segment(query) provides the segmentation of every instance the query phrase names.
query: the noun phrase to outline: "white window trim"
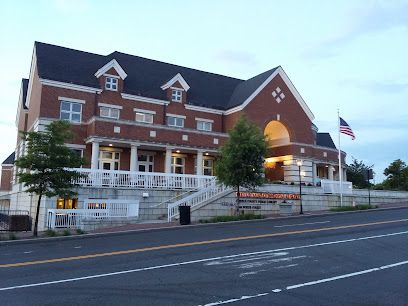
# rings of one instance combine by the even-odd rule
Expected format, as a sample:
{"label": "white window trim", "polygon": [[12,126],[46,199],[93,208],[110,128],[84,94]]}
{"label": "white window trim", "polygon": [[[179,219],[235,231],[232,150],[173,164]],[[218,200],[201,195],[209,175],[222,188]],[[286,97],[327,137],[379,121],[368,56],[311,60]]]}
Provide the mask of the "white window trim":
{"label": "white window trim", "polygon": [[142,113],[151,114],[155,115],[156,113],[156,111],[147,110],[143,109],[133,108],[133,111],[136,112]]}
{"label": "white window trim", "polygon": [[123,108],[123,106],[116,105],[104,103],[98,103],[98,107],[99,106],[105,107],[118,109],[122,110]]}
{"label": "white window trim", "polygon": [[[82,122],[82,105],[83,103],[74,102],[65,100],[60,100],[60,116],[60,120],[64,120],[68,121],[72,124],[81,124]],[[81,108],[80,112],[79,113],[80,117],[78,122],[76,121],[75,121],[64,119],[61,118],[61,114],[63,113],[67,113],[71,114],[70,117],[71,119],[73,113],[78,114],[78,112],[74,112],[70,110],[71,111],[66,111],[61,109],[62,105],[62,102],[70,103],[71,104],[73,103],[80,104]],[[69,107],[72,108],[72,107],[73,106]]]}
{"label": "white window trim", "polygon": [[[135,114],[135,121],[141,123],[145,123],[152,124],[154,121],[154,117],[153,119],[154,114],[144,112],[140,112],[136,111]],[[152,120],[151,121],[143,120],[137,120],[137,114],[139,114],[144,115],[144,118],[146,118],[145,114],[146,115],[150,115],[152,116]]]}
{"label": "white window trim", "polygon": [[87,102],[84,100],[78,99],[65,97],[61,96],[59,96],[58,99],[60,101],[62,101],[76,103],[84,104]]}
{"label": "white window trim", "polygon": [[214,120],[210,119],[207,119],[195,117],[196,122],[197,121],[200,121],[214,123]]}
{"label": "white window trim", "polygon": [[[170,89],[172,90],[171,95],[171,101],[173,102],[182,103],[183,97],[183,90],[182,90],[178,88],[173,88],[175,89]],[[174,98],[173,97],[173,92],[175,92],[179,93],[179,95],[175,95],[175,97],[179,97],[180,98],[179,100]]]}
{"label": "white window trim", "polygon": [[[104,85],[105,90],[113,91],[117,92],[118,91],[119,83],[119,78],[115,77],[107,76],[105,79],[105,87]],[[108,88],[107,86],[109,77],[111,79],[115,79],[116,81],[116,89]],[[109,82],[109,84],[113,84],[114,83]]]}
{"label": "white window trim", "polygon": [[[182,168],[182,174],[185,174],[186,164],[186,157],[184,156],[173,154],[172,153],[171,162],[171,169],[172,173],[176,173],[175,170],[176,166],[178,168]],[[175,159],[176,159],[178,158],[182,159],[183,162],[182,165],[174,163]]]}
{"label": "white window trim", "polygon": [[169,117],[174,117],[186,119],[186,116],[182,115],[173,114],[167,113],[166,116]]}
{"label": "white window trim", "polygon": [[[200,120],[197,120],[197,130],[211,132],[213,128],[213,122]],[[204,129],[199,127],[200,122],[201,123],[208,124],[210,124],[210,129]]]}
{"label": "white window trim", "polygon": [[[186,119],[182,117],[168,116],[167,117],[167,126],[180,128],[184,128],[185,120]],[[183,120],[182,125],[170,124],[169,123],[169,118],[181,119]]]}
{"label": "white window trim", "polygon": [[[114,108],[107,106],[109,107],[105,106],[101,106],[100,108],[100,112],[99,113],[100,117],[105,118],[115,119],[119,119],[120,117],[120,110],[118,108]],[[104,108],[105,108],[109,110],[109,115],[107,116],[105,116],[101,114],[101,109]],[[114,109],[114,110],[118,110],[118,114],[117,117],[115,116],[110,115],[113,113],[110,111]]]}
{"label": "white window trim", "polygon": [[108,74],[104,73],[106,74],[103,74],[103,76],[108,77],[120,79],[120,76],[116,75]]}

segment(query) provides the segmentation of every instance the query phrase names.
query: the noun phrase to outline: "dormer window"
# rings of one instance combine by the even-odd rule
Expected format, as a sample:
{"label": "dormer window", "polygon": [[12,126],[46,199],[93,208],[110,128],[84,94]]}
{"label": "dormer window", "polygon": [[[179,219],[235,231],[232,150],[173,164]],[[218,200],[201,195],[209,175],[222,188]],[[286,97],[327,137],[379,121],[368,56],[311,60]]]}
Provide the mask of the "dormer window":
{"label": "dormer window", "polygon": [[118,78],[112,77],[106,77],[105,88],[106,90],[117,91],[118,89]]}
{"label": "dormer window", "polygon": [[176,89],[172,89],[172,93],[171,98],[173,102],[181,102],[182,100],[182,90]]}

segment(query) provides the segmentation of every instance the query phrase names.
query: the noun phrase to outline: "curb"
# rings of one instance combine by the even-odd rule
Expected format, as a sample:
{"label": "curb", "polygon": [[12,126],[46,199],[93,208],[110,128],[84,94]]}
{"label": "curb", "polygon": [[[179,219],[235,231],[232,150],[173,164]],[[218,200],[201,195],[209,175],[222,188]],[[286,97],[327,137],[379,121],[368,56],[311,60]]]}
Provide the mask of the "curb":
{"label": "curb", "polygon": [[183,225],[150,228],[134,229],[119,231],[114,231],[98,233],[91,233],[79,235],[66,236],[50,237],[34,238],[11,240],[0,241],[0,246],[5,245],[27,244],[41,242],[64,241],[70,240],[91,238],[107,236],[125,235],[133,233],[155,231],[162,231],[194,228],[195,227],[202,227],[219,226],[237,224],[242,224],[254,222],[268,222],[276,220],[283,220],[305,218],[312,218],[336,215],[341,214],[368,213],[373,213],[378,211],[399,210],[408,209],[408,205],[403,207],[396,207],[376,208],[364,210],[337,212],[327,212],[320,214],[312,214],[294,215],[282,217],[267,217],[263,219],[257,219],[210,223]]}

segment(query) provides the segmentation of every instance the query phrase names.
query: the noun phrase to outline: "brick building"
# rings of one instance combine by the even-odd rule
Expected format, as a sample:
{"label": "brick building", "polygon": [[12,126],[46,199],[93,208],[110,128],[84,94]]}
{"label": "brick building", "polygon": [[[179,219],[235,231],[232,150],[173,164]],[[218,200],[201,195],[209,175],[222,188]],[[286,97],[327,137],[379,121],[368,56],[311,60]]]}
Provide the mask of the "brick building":
{"label": "brick building", "polygon": [[[247,80],[238,79],[117,52],[105,56],[42,43],[35,42],[29,79],[23,79],[21,89],[16,121],[17,129],[25,131],[40,131],[52,120],[65,119],[72,123],[76,138],[67,145],[85,157],[89,163],[83,167],[94,170],[174,173],[178,174],[213,175],[218,149],[228,138],[227,132],[241,115],[245,114],[247,118],[257,124],[268,140],[269,149],[265,164],[267,180],[274,181],[298,182],[297,160],[303,160],[302,172],[305,183],[317,184],[321,178],[334,180],[338,175],[336,147],[328,133],[319,133],[313,122],[313,114],[280,65]],[[3,163],[1,188],[10,190],[11,168],[13,155]],[[24,143],[18,138],[15,153],[16,159],[24,153]]]}

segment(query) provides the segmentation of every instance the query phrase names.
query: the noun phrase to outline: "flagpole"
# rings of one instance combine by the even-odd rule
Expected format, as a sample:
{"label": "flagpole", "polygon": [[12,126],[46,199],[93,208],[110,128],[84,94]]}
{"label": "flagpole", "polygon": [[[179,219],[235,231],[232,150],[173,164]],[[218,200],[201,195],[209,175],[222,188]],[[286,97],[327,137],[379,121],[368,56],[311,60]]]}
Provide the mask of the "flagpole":
{"label": "flagpole", "polygon": [[341,158],[341,151],[340,144],[341,146],[340,139],[340,123],[339,108],[338,110],[338,148],[338,166],[339,172],[340,190],[340,205],[342,208],[343,204],[343,198],[342,191],[343,193],[342,186],[342,177]]}

